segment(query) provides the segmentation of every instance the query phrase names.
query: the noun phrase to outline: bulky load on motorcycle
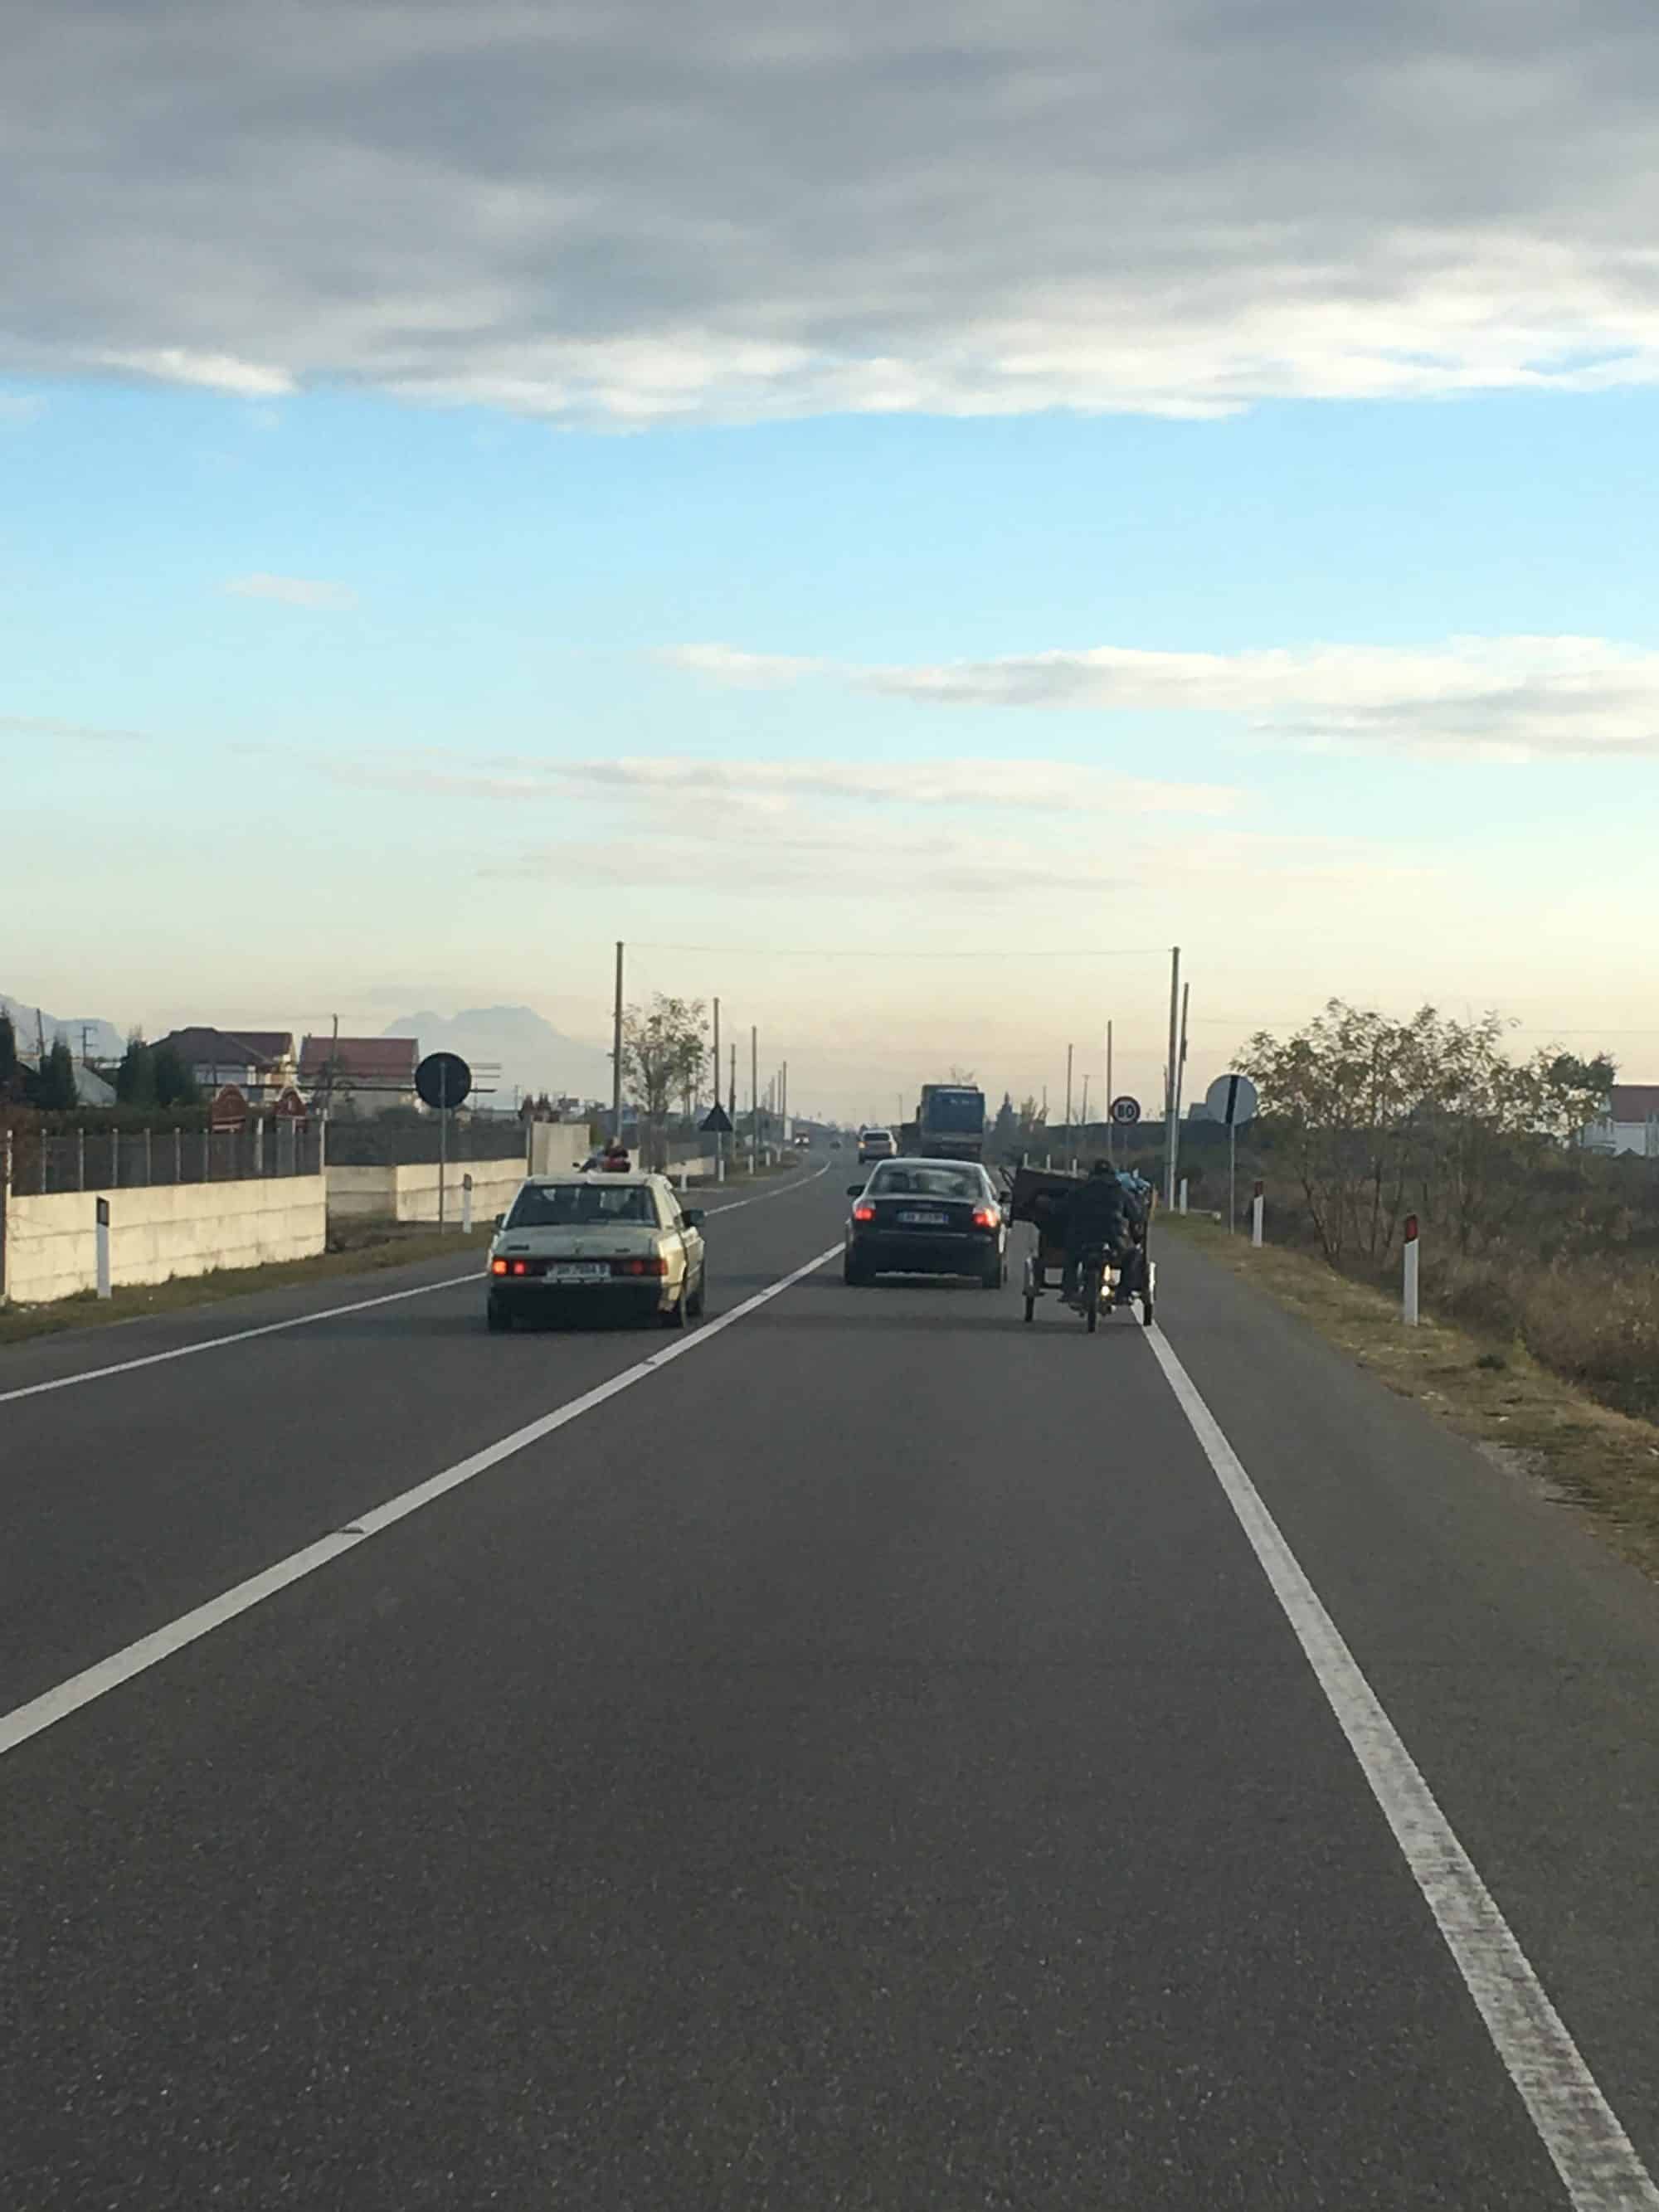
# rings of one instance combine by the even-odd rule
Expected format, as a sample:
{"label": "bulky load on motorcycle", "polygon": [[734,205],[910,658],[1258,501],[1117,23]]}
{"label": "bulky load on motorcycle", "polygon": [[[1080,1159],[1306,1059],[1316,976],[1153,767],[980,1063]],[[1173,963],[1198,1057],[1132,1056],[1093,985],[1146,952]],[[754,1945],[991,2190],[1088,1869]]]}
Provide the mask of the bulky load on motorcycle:
{"label": "bulky load on motorcycle", "polygon": [[1031,1224],[1036,1232],[1034,1249],[1025,1260],[1024,1273],[1024,1321],[1032,1322],[1038,1300],[1053,1293],[1083,1317],[1090,1334],[1096,1330],[1100,1316],[1139,1304],[1144,1326],[1153,1326],[1157,1269],[1148,1245],[1152,1193],[1139,1177],[1115,1176],[1122,1197],[1122,1231],[1115,1241],[1075,1244],[1069,1234],[1072,1210],[1091,1179],[1083,1176],[1022,1165],[1014,1172],[1008,1207],[1011,1220]]}

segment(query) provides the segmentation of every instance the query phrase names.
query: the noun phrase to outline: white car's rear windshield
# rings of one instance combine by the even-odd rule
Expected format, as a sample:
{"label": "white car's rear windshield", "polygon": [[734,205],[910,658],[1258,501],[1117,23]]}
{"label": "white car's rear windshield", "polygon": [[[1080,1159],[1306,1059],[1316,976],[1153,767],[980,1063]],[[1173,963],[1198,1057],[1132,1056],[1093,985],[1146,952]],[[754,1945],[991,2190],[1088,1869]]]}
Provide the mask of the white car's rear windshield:
{"label": "white car's rear windshield", "polygon": [[506,1223],[507,1229],[623,1222],[655,1224],[657,1216],[649,1188],[641,1185],[614,1187],[582,1184],[532,1185],[521,1189]]}

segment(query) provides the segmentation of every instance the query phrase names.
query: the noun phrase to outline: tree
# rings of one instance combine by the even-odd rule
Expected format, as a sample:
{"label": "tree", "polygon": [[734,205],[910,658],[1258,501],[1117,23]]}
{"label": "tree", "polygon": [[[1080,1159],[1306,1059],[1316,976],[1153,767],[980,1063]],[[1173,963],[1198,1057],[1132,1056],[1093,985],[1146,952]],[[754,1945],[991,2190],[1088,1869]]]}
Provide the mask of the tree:
{"label": "tree", "polygon": [[196,1107],[201,1103],[199,1089],[191,1073],[173,1045],[164,1043],[155,1048],[152,1057],[155,1103],[159,1107]]}
{"label": "tree", "polygon": [[60,1036],[54,1041],[31,1085],[33,1103],[41,1111],[69,1111],[77,1104],[77,1091],[73,1056],[67,1041]]}
{"label": "tree", "polygon": [[1333,999],[1313,1021],[1286,1040],[1260,1033],[1248,1042],[1241,1062],[1260,1087],[1263,1137],[1288,1156],[1315,1237],[1333,1264],[1356,1255],[1376,1266],[1389,1257],[1408,1211],[1425,1215],[1464,1254],[1501,1237],[1535,1195],[1538,1176],[1562,1161],[1564,1145],[1604,1110],[1614,1070],[1605,1055],[1587,1062],[1552,1049],[1515,1061],[1502,1048],[1510,1024],[1494,1012],[1464,1024],[1425,1006],[1404,1022]]}
{"label": "tree", "polygon": [[20,1097],[22,1090],[22,1068],[18,1054],[15,1025],[9,1015],[0,1012],[0,1103]]}
{"label": "tree", "polygon": [[994,1148],[998,1156],[1009,1156],[1018,1150],[1018,1121],[1010,1093],[1005,1091],[1004,1098],[993,1121],[992,1136]]}
{"label": "tree", "polygon": [[633,1006],[625,1012],[623,1027],[623,1070],[624,1081],[633,1091],[649,1133],[648,1141],[653,1165],[665,1164],[665,1123],[672,1102],[695,1090],[705,1063],[707,1028],[704,1003],[656,994],[648,1013]]}
{"label": "tree", "polygon": [[130,1039],[115,1078],[116,1096],[119,1104],[146,1109],[158,1105],[155,1051],[137,1033]]}

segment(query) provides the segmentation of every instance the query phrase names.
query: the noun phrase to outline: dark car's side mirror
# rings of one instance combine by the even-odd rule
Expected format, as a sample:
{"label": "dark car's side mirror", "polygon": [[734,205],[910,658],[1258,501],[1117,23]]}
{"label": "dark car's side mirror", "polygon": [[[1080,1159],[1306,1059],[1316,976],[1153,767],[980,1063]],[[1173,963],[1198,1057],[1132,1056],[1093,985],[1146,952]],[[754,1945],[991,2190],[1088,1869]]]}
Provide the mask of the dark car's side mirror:
{"label": "dark car's side mirror", "polygon": [[847,1187],[847,1195],[855,1198],[862,1195],[863,1192],[867,1186],[862,1183],[855,1183]]}
{"label": "dark car's side mirror", "polygon": [[498,1213],[494,1218],[494,1227],[495,1231],[499,1231],[504,1228],[506,1218],[505,1214]]}
{"label": "dark car's side mirror", "polygon": [[689,1228],[702,1228],[706,1217],[704,1210],[698,1208],[683,1209],[682,1218],[684,1225]]}

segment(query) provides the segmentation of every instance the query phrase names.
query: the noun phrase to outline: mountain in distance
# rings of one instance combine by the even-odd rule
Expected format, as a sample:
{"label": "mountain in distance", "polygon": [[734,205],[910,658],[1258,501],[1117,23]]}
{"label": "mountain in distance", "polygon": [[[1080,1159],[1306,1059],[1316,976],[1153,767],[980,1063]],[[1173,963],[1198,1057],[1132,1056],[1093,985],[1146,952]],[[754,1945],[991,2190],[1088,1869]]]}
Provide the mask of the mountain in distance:
{"label": "mountain in distance", "polygon": [[423,1054],[441,1049],[455,1053],[476,1067],[499,1063],[494,1094],[481,1102],[495,1109],[511,1109],[515,1085],[521,1093],[573,1094],[584,1099],[608,1098],[611,1082],[610,1055],[602,1048],[564,1036],[528,1007],[519,1006],[465,1010],[447,1018],[427,1010],[389,1024],[384,1036],[417,1038]]}
{"label": "mountain in distance", "polygon": [[126,1037],[114,1024],[100,1018],[58,1018],[29,1004],[0,993],[0,1013],[11,1017],[20,1051],[33,1056],[42,1028],[48,1049],[59,1036],[65,1039],[77,1060],[82,1057],[83,1033],[87,1054],[93,1061],[119,1060],[125,1051]]}

